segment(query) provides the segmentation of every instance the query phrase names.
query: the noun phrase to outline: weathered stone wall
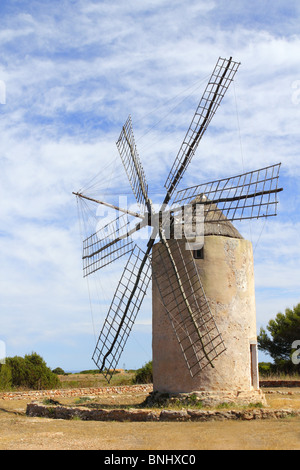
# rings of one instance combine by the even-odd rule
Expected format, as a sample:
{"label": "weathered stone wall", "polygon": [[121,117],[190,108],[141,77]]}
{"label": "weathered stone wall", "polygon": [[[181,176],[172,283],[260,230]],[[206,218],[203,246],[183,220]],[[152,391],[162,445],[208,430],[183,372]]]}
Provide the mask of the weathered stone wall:
{"label": "weathered stone wall", "polygon": [[300,380],[265,380],[265,379],[260,381],[260,387],[289,387],[287,388],[294,387],[300,387]]}
{"label": "weathered stone wall", "polygon": [[[31,400],[37,400],[43,398],[51,398],[53,399],[61,397],[65,397],[96,396],[100,396],[106,394],[118,394],[130,392],[131,393],[138,392],[146,392],[150,393],[154,390],[152,384],[145,384],[143,385],[119,386],[114,387],[86,388],[64,389],[32,391],[4,392],[0,392],[0,400],[22,400],[26,399]],[[292,380],[283,381],[285,380],[276,381],[262,380],[260,383],[260,387],[289,387],[287,388],[296,387],[300,387],[300,381]],[[270,391],[266,392],[263,393],[271,393]]]}
{"label": "weathered stone wall", "polygon": [[187,408],[191,402],[200,404],[205,407],[215,407],[226,404],[233,406],[235,405],[244,406],[250,404],[267,405],[264,393],[260,390],[253,390],[251,391],[195,391],[190,393],[168,394],[155,391],[149,394],[146,400],[146,403],[151,406],[155,406],[156,404],[165,406],[166,401],[170,403],[174,403],[178,404],[180,402]]}
{"label": "weathered stone wall", "polygon": [[255,419],[284,418],[291,416],[300,416],[300,410],[293,410],[289,409],[275,410],[260,409],[236,410],[182,410],[178,411],[174,410],[165,410],[159,411],[142,409],[144,410],[130,409],[132,410],[117,409],[109,410],[103,409],[99,410],[83,408],[75,408],[59,406],[49,406],[36,403],[31,403],[27,405],[27,415],[31,417],[44,417],[56,419],[74,419],[104,421],[194,421],[231,420],[251,420]]}
{"label": "weathered stone wall", "polygon": [[107,394],[116,394],[129,392],[151,392],[153,388],[152,384],[146,384],[142,385],[120,386],[104,387],[100,387],[65,389],[30,391],[8,392],[0,392],[0,400],[25,399],[35,400],[43,398],[75,397],[86,396],[90,395],[95,396]]}
{"label": "weathered stone wall", "polygon": [[[204,259],[195,260],[207,299],[219,330],[225,343],[227,350],[214,361],[214,369],[207,365],[200,374],[193,378],[189,372],[168,316],[162,304],[157,287],[153,282],[153,380],[154,390],[175,393],[196,391],[229,391],[252,391],[250,343],[256,343],[256,318],[254,280],[252,245],[249,241],[221,236],[206,236],[204,244]],[[155,263],[155,251],[160,248],[156,245],[153,250],[154,270],[160,268]]]}

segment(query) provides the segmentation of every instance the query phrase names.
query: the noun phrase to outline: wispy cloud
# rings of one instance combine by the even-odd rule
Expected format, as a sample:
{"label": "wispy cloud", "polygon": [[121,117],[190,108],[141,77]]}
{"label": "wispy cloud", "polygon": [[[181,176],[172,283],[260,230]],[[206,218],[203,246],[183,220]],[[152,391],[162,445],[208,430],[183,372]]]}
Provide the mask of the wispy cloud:
{"label": "wispy cloud", "polygon": [[[285,189],[277,221],[268,221],[261,235],[261,224],[246,229],[254,244],[259,240],[255,255],[259,322],[267,320],[271,313],[261,313],[268,299],[261,294],[275,285],[284,302],[297,298],[299,229],[299,135],[298,128],[300,105],[294,98],[293,82],[300,79],[298,55],[300,40],[298,31],[299,5],[295,2],[261,2],[223,1],[191,2],[155,0],[122,2],[70,0],[46,2],[35,1],[2,2],[0,37],[2,48],[0,79],[6,84],[6,104],[0,104],[1,156],[0,212],[2,223],[0,230],[2,333],[9,353],[24,353],[38,346],[51,359],[51,343],[66,359],[65,367],[73,369],[84,354],[87,369],[94,342],[85,281],[81,279],[80,244],[76,203],[71,192],[89,184],[95,174],[99,174],[98,191],[105,193],[109,181],[110,193],[130,192],[115,144],[123,123],[131,113],[138,148],[153,197],[157,199],[210,73],[218,57],[231,55],[242,64],[235,81],[201,143],[191,169],[186,175],[183,185],[197,184],[281,161]],[[101,316],[109,304],[109,295],[121,271],[106,270],[101,298],[106,300]],[[146,304],[140,323],[149,323],[152,308]],[[291,278],[293,289],[286,293]],[[142,353],[141,362],[149,359]]]}

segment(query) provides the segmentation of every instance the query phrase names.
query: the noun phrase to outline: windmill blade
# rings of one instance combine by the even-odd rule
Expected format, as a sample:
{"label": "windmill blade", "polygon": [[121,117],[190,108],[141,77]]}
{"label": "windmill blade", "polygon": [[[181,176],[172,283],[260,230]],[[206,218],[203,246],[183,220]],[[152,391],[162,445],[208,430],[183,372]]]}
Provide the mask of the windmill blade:
{"label": "windmill blade", "polygon": [[149,199],[148,196],[148,187],[143,169],[136,147],[132,127],[131,117],[129,116],[123,127],[119,138],[116,144],[123,164],[132,189],[138,203],[144,206],[146,205],[148,212],[151,212]]}
{"label": "windmill blade", "polygon": [[278,194],[283,188],[278,188],[279,174],[281,163],[241,174],[236,176],[210,182],[179,191],[176,194],[173,205],[178,207],[173,209],[176,211],[189,204],[204,204],[204,222],[218,222],[224,220],[239,220],[266,217],[277,215]]}
{"label": "windmill blade", "polygon": [[102,373],[103,372],[109,382],[117,365],[125,345],[143,301],[151,278],[151,267],[150,258],[136,244],[129,258],[115,293],[108,313],[95,348],[93,356],[93,360]]}
{"label": "windmill blade", "polygon": [[130,229],[131,222],[129,219],[127,214],[123,214],[104,226],[96,232],[84,240],[83,245],[83,272],[85,277],[91,274],[131,251],[133,247],[133,243],[130,235],[138,230],[142,227],[142,224],[137,224],[134,228]]}
{"label": "windmill blade", "polygon": [[186,250],[184,246],[186,240],[169,240],[158,245],[153,255],[153,275],[164,306],[168,315],[192,377],[196,375],[209,364],[213,367],[213,361],[226,350],[223,340],[215,322],[203,289],[199,275],[191,252]]}
{"label": "windmill blade", "polygon": [[240,63],[233,61],[231,57],[228,59],[219,58],[210,78],[206,88],[200,101],[188,130],[165,183],[165,187],[167,190],[167,198],[166,202],[168,202],[187,168],[203,135],[221,102],[239,67]]}

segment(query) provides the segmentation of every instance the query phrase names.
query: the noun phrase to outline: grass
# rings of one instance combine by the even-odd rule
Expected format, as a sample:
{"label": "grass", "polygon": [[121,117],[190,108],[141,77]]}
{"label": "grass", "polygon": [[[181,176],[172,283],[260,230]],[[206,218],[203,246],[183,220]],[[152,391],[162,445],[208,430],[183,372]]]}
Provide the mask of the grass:
{"label": "grass", "polygon": [[86,403],[91,401],[93,400],[89,397],[81,397],[75,400],[75,404],[86,404]]}
{"label": "grass", "polygon": [[161,394],[159,398],[154,401],[143,394],[144,400],[141,395],[137,396],[129,393],[126,397],[110,395],[109,397],[80,397],[75,399],[68,403],[68,406],[83,406],[88,408],[101,409],[124,409],[128,410],[133,408],[136,409],[148,409],[159,410],[164,409],[177,411],[186,409],[197,410],[211,410],[218,409],[216,410],[245,409],[262,408],[265,406],[261,403],[251,403],[246,405],[224,402],[214,406],[205,405],[201,399],[195,395],[192,395],[183,399],[180,399],[176,397],[170,397],[169,394]]}
{"label": "grass", "polygon": [[260,373],[260,380],[272,380],[277,381],[275,380],[284,381],[289,381],[300,380],[300,373],[289,374],[283,373],[278,373],[276,374],[272,373],[268,373],[264,374]]}
{"label": "grass", "polygon": [[229,410],[233,409],[237,410],[256,409],[264,408],[264,404],[260,403],[239,404],[224,402],[214,406],[204,406],[201,400],[188,399],[183,401],[178,399],[165,399],[165,400],[155,404],[148,404],[144,401],[140,403],[131,404],[109,403],[99,403],[97,399],[92,399],[88,397],[82,397],[74,400],[74,404],[70,404],[67,406],[76,406],[81,405],[88,408],[101,409],[123,409],[128,410],[133,409],[155,409],[159,410],[163,409],[176,411],[188,409],[193,410]]}
{"label": "grass", "polygon": [[113,375],[109,384],[103,375],[103,374],[93,372],[91,373],[82,373],[63,375],[59,375],[59,379],[61,383],[61,387],[65,389],[76,388],[88,388],[93,387],[97,388],[111,386],[121,386],[132,385],[135,374],[135,371],[119,371]]}

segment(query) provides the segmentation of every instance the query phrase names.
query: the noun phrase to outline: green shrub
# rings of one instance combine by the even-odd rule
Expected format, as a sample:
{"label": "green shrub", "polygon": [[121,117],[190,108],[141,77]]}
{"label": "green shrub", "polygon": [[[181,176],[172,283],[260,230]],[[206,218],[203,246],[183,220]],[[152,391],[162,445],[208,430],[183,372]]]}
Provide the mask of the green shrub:
{"label": "green shrub", "polygon": [[6,364],[1,364],[0,367],[0,390],[3,391],[7,391],[11,389],[12,385],[12,376],[10,367]]}
{"label": "green shrub", "polygon": [[258,364],[259,370],[259,374],[262,376],[267,376],[271,374],[272,372],[272,366],[273,364],[269,362],[261,362]]}
{"label": "green shrub", "polygon": [[141,368],[136,371],[135,376],[133,379],[133,383],[138,384],[142,384],[151,383],[153,382],[152,367],[152,361],[149,361]]}
{"label": "green shrub", "polygon": [[12,380],[12,386],[25,386],[26,380],[26,371],[24,363],[24,358],[23,358],[19,356],[13,356],[15,357],[10,357],[6,358],[6,363],[9,368],[10,368]]}
{"label": "green shrub", "polygon": [[259,362],[259,373],[261,377],[277,376],[288,375],[293,376],[293,375],[297,376],[299,373],[299,365],[294,365],[290,360],[278,359],[275,363],[265,362]]}
{"label": "green shrub", "polygon": [[38,354],[33,352],[31,355],[27,355],[23,358],[19,356],[6,358],[6,364],[9,368],[11,373],[11,383],[12,387],[38,390],[43,389],[60,388],[60,382],[56,374],[53,373],[50,368],[48,368],[44,360]]}
{"label": "green shrub", "polygon": [[58,367],[54,369],[53,368],[52,372],[57,375],[65,375],[65,373],[63,369],[59,367]]}
{"label": "green shrub", "polygon": [[79,372],[79,374],[99,374],[99,369],[94,369],[90,370],[84,370]]}

